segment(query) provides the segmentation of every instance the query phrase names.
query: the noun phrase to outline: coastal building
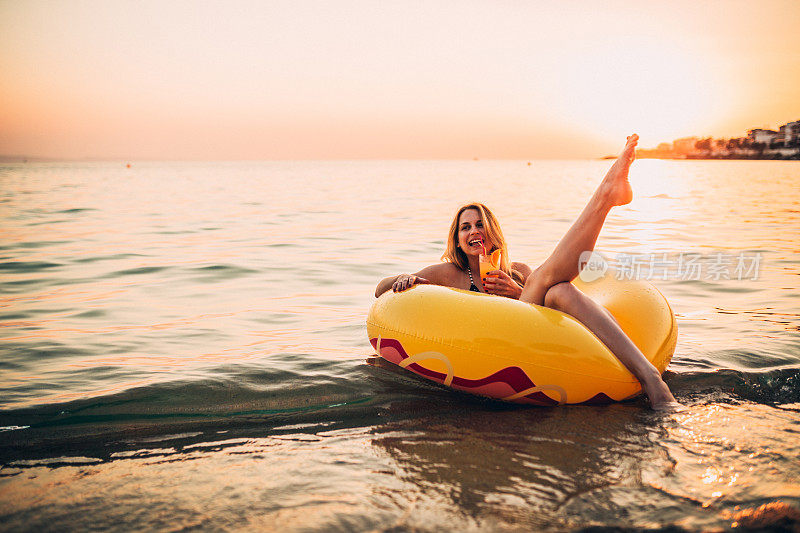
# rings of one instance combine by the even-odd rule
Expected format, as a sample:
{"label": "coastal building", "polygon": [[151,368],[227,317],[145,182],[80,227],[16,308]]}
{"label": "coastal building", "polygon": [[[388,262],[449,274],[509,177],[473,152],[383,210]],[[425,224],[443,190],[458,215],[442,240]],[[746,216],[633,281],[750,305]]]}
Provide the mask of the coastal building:
{"label": "coastal building", "polygon": [[695,151],[695,145],[699,139],[696,137],[688,137],[684,138],[673,140],[673,150],[676,154],[685,156]]}
{"label": "coastal building", "polygon": [[800,141],[800,120],[796,121],[790,122],[781,127],[784,129],[784,144],[788,147]]}
{"label": "coastal building", "polygon": [[768,146],[782,134],[782,133],[771,130],[757,128],[748,131],[748,138],[752,141],[756,143],[763,143]]}

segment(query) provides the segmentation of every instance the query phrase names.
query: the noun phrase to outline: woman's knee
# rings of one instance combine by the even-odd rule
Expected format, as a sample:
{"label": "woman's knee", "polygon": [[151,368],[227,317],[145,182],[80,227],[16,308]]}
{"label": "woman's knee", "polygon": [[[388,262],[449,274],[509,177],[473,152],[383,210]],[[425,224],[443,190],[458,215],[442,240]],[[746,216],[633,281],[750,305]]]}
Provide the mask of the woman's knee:
{"label": "woman's knee", "polygon": [[546,281],[543,277],[539,275],[539,269],[538,269],[529,275],[524,284],[522,293],[519,299],[524,302],[531,303],[538,305],[545,305],[544,300],[548,286]]}
{"label": "woman's knee", "polygon": [[570,282],[560,282],[550,287],[544,295],[544,306],[555,309],[562,310],[566,310],[575,299],[577,289]]}

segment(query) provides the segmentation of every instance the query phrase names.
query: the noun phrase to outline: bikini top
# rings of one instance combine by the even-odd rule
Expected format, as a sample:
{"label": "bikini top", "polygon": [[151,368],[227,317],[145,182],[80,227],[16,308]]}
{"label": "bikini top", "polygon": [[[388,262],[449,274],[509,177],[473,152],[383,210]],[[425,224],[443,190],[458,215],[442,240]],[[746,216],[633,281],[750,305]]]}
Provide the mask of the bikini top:
{"label": "bikini top", "polygon": [[469,290],[475,292],[481,292],[479,288],[474,284],[473,278],[471,272],[471,270],[468,266],[467,269],[471,285],[470,286]]}

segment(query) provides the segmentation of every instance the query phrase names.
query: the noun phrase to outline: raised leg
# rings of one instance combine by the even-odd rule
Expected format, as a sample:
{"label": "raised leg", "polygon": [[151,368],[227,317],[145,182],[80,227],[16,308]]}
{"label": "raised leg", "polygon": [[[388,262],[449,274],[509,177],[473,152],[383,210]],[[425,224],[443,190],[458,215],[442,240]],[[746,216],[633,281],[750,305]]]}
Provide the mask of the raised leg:
{"label": "raised leg", "polygon": [[578,218],[560,241],[548,259],[528,277],[520,299],[532,303],[542,305],[548,289],[557,283],[573,280],[579,274],[579,259],[582,252],[593,250],[597,239],[608,213],[612,207],[629,203],[632,198],[632,191],[628,179],[629,168],[634,158],[635,149],[639,136],[635,134],[628,137],[624,149],[607,174]]}
{"label": "raised leg", "polygon": [[551,287],[547,292],[544,299],[545,306],[565,312],[578,320],[594,333],[639,381],[653,408],[657,410],[676,410],[679,406],[657,369],[646,358],[619,326],[607,310],[585,295],[569,282],[562,282]]}
{"label": "raised leg", "polygon": [[632,198],[632,192],[628,179],[628,172],[633,159],[638,136],[634,134],[629,137],[622,152],[609,171],[578,218],[558,244],[549,258],[528,277],[519,300],[557,309],[574,317],[594,333],[640,382],[654,409],[669,410],[680,407],[657,371],[604,308],[583,294],[570,283],[579,274],[579,259],[582,252],[593,250],[607,215],[612,207],[629,203]]}

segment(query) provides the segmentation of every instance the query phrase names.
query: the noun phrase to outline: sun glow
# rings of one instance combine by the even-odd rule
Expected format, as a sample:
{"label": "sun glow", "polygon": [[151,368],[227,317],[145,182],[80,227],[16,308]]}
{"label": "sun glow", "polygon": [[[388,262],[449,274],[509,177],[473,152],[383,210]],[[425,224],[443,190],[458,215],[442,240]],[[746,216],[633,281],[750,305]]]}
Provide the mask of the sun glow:
{"label": "sun glow", "polygon": [[427,2],[411,8],[402,3],[345,1],[308,3],[236,1],[228,10],[216,4],[146,0],[68,3],[0,2],[0,72],[0,155],[27,155],[56,158],[221,159],[480,158],[526,159],[592,158],[612,153],[628,133],[639,132],[643,148],[682,137],[742,135],[746,129],[798,119],[798,56],[797,7],[779,2],[769,7],[751,1],[734,9],[710,9],[703,3],[681,0],[667,3],[599,2],[472,3],[455,10],[446,2]]}
{"label": "sun glow", "polygon": [[713,78],[713,73],[704,68],[696,53],[682,49],[677,43],[640,37],[624,39],[582,50],[571,57],[572,65],[567,70],[565,89],[571,106],[564,111],[587,130],[599,135],[618,137],[633,132],[639,133],[643,145],[677,137],[701,128],[702,120],[719,102],[719,96],[711,93],[710,88],[720,86]]}

